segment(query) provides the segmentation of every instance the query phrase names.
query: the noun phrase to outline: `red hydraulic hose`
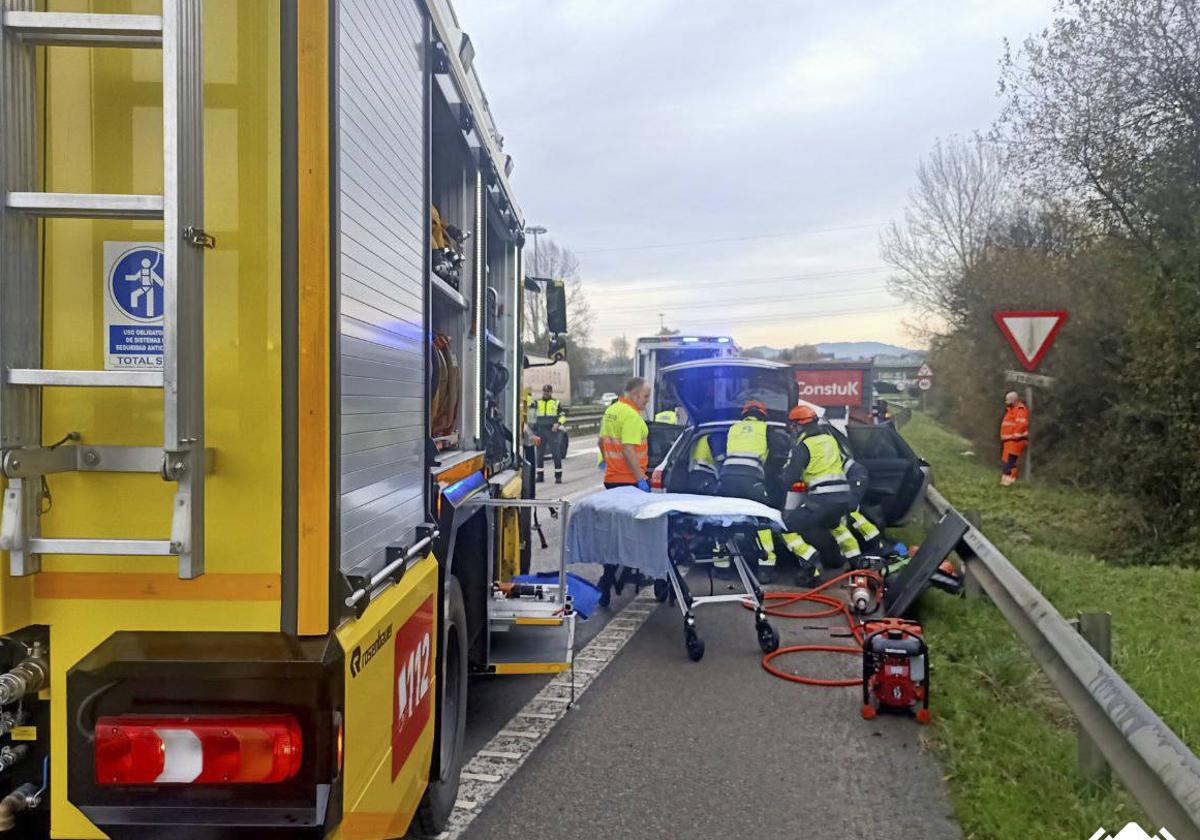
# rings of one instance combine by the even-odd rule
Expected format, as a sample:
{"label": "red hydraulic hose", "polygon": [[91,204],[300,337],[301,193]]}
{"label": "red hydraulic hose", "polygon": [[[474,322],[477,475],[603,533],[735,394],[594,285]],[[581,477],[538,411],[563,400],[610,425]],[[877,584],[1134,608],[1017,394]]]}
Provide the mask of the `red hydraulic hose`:
{"label": "red hydraulic hose", "polygon": [[[763,668],[775,677],[802,684],[829,687],[849,687],[862,685],[862,679],[828,679],[796,675],[781,670],[771,663],[773,659],[786,654],[820,652],[862,656],[863,630],[848,607],[840,598],[824,593],[827,589],[852,576],[864,576],[875,583],[878,589],[882,590],[882,578],[878,573],[867,570],[857,570],[844,573],[811,590],[803,592],[773,592],[765,594],[764,612],[774,617],[812,619],[842,614],[857,645],[838,645],[812,644],[783,647],[765,655],[762,661]],[[787,609],[803,601],[824,605],[824,609],[803,613],[792,612]],[[753,609],[753,604],[743,601],[743,606]]]}

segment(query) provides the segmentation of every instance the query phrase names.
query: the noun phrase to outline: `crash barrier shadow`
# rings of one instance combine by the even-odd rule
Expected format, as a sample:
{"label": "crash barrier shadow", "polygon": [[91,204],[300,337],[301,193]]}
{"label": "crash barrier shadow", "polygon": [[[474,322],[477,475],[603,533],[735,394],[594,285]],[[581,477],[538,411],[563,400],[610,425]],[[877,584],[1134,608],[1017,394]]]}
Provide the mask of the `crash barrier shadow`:
{"label": "crash barrier shadow", "polygon": [[1200,760],[1107,662],[1111,640],[1106,614],[1086,614],[1074,628],[1053,606],[982,533],[978,514],[961,515],[937,489],[930,485],[924,498],[937,524],[949,517],[961,517],[969,523],[955,549],[963,561],[967,597],[985,595],[996,605],[1075,716],[1080,734],[1080,760],[1082,773],[1094,781],[1104,782],[1109,766],[1148,815],[1178,840],[1200,840]]}

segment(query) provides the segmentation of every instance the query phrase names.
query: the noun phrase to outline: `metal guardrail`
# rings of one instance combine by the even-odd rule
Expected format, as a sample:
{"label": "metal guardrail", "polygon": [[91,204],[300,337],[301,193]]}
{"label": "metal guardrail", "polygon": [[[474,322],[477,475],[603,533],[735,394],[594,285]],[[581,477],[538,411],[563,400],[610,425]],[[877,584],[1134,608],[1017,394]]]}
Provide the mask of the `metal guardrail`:
{"label": "metal guardrail", "polygon": [[571,408],[568,413],[566,424],[567,431],[573,433],[577,432],[598,431],[606,407],[597,405],[586,405]]}
{"label": "metal guardrail", "polygon": [[[1145,812],[1178,840],[1200,840],[1200,761],[1088,642],[1078,634],[1054,607],[976,527],[970,527],[960,544],[966,570],[1004,615],[1117,775]],[[927,491],[926,502],[940,515],[953,507],[932,485]]]}

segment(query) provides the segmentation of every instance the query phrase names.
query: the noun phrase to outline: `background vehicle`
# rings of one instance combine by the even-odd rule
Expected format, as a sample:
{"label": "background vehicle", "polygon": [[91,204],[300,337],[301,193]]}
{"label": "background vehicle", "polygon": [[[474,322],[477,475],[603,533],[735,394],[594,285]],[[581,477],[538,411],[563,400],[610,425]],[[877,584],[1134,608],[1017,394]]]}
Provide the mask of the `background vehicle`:
{"label": "background vehicle", "polygon": [[634,354],[634,375],[644,378],[652,386],[652,394],[644,413],[647,419],[654,417],[657,412],[671,406],[661,401],[656,389],[658,374],[663,368],[685,362],[703,359],[732,357],[737,355],[738,349],[731,338],[723,336],[675,336],[640,337],[636,342]]}
{"label": "background vehicle", "polygon": [[[553,641],[539,672],[568,667],[570,622],[512,631],[490,597],[494,575],[515,572],[528,521],[521,517],[518,338],[521,334],[522,220],[507,181],[511,169],[470,62],[473,51],[446,0],[314,3],[165,0],[162,17],[47,15],[79,4],[2,0],[0,95],[0,301],[0,444],[5,485],[0,544],[9,573],[0,578],[0,706],[30,727],[1,736],[14,764],[0,778],[0,792],[47,790],[37,806],[16,816],[13,838],[381,838],[440,830],[456,800],[469,672],[529,672],[518,650],[523,632]],[[433,211],[462,235],[433,245]],[[127,12],[116,0],[88,8]]]}
{"label": "background vehicle", "polygon": [[570,364],[563,359],[552,364],[550,358],[539,356],[527,355],[527,360],[531,366],[524,368],[522,376],[522,386],[529,390],[534,400],[540,395],[542,387],[549,383],[554,389],[554,395],[564,406],[572,405],[572,384]]}
{"label": "background vehicle", "polygon": [[[791,447],[791,436],[787,429],[787,412],[798,400],[796,380],[789,365],[761,360],[739,359],[710,359],[671,366],[660,371],[658,386],[664,394],[679,401],[687,411],[689,425],[685,430],[657,423],[651,424],[650,461],[658,466],[653,484],[668,492],[686,492],[689,455],[700,436],[715,436],[722,439],[713,451],[724,451],[723,439],[731,425],[739,419],[742,405],[749,399],[761,400],[768,408],[768,442],[770,454],[766,467],[768,492],[775,506],[782,507],[787,490],[778,479]],[[912,450],[890,423],[876,426],[849,421],[847,436],[834,429],[844,444],[869,471],[872,479],[863,505],[878,522],[889,525],[901,525],[912,515],[929,479],[929,467]]]}

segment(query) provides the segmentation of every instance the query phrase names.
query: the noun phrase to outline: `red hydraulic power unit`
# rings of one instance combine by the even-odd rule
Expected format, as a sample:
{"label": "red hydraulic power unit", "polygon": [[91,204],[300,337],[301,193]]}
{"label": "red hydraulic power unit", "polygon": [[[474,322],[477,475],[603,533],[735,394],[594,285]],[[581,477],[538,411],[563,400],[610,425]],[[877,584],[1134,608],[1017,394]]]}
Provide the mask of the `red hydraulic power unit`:
{"label": "red hydraulic power unit", "polygon": [[866,622],[863,626],[863,700],[862,715],[864,719],[873,719],[880,708],[892,710],[914,712],[918,723],[926,724],[930,721],[928,652],[920,623],[894,618],[884,618]]}

